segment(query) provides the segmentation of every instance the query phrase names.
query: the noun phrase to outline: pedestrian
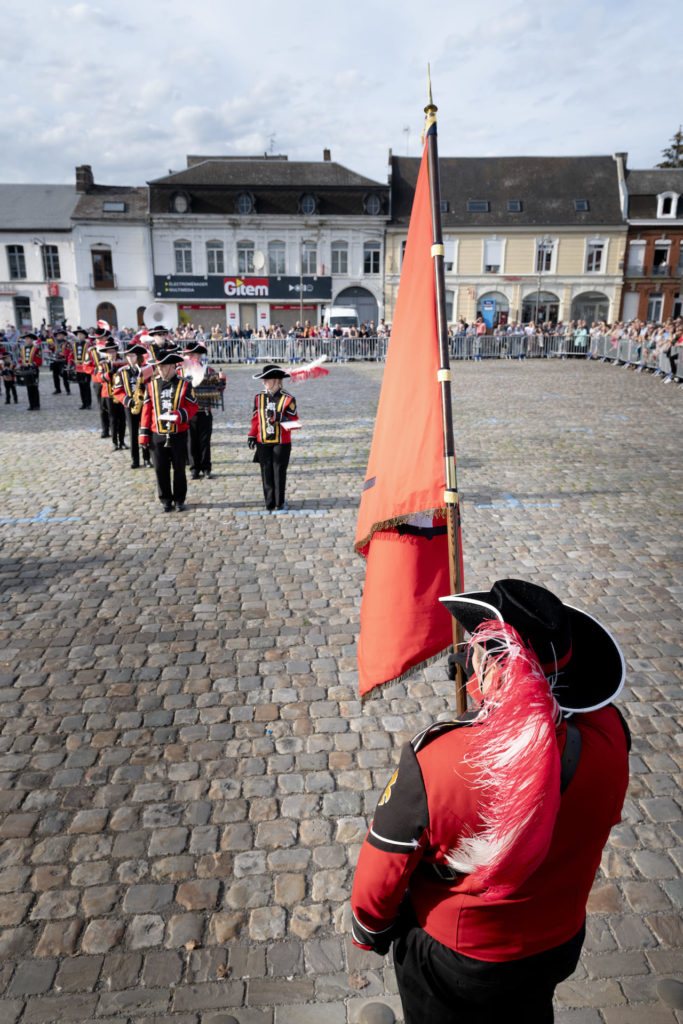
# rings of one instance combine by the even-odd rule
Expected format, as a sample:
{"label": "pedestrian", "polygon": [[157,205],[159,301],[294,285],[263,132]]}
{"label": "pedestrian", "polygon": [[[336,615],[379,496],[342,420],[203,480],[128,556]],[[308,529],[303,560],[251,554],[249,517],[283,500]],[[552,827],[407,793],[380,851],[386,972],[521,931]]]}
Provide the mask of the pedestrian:
{"label": "pedestrian", "polygon": [[497,581],[489,592],[456,594],[441,601],[471,635],[468,649],[473,673],[467,685],[478,706],[462,719],[429,726],[404,747],[398,767],[381,798],[357,863],[352,896],[354,944],[384,955],[393,941],[394,965],[407,1024],[492,1024],[517,1017],[526,1024],[549,1024],[553,1020],[552,997],[556,984],[575,971],[584,937],[586,903],[611,827],[618,822],[628,782],[629,731],[612,701],[624,683],[624,661],[612,636],[590,615],[565,605],[546,588],[521,580]]}
{"label": "pedestrian", "polygon": [[289,373],[275,364],[267,364],[261,372],[253,375],[253,379],[263,381],[265,391],[254,398],[254,407],[248,441],[249,448],[255,450],[254,461],[260,464],[265,504],[268,511],[285,511],[286,475],[291,453],[291,430],[299,426],[295,397],[282,390],[282,380],[291,377]]}
{"label": "pedestrian", "polygon": [[[151,376],[151,367],[143,373],[143,366],[148,354],[144,345],[133,340],[124,352],[128,364],[119,368],[114,381],[114,396],[125,411],[126,423],[130,440],[131,458],[131,469],[140,468],[139,428],[145,391],[145,380]],[[143,446],[142,451],[144,467],[148,468],[151,464],[148,446]]]}
{"label": "pedestrian", "polygon": [[172,512],[174,505],[178,512],[184,511],[187,491],[186,465],[187,455],[187,432],[190,419],[196,414],[198,406],[193,396],[190,382],[179,378],[176,373],[177,365],[183,362],[183,356],[176,351],[168,350],[161,355],[156,364],[160,375],[147,382],[138,441],[142,447],[149,445],[156,476],[158,497],[165,512]]}

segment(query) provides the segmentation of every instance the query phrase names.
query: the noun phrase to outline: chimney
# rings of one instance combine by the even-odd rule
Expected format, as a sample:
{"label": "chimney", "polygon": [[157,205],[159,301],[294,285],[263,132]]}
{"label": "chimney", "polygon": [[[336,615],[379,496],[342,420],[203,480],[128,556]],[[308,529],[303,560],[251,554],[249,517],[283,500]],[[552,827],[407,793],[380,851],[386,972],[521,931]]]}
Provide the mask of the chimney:
{"label": "chimney", "polygon": [[323,159],[326,163],[331,161],[331,150],[327,148],[326,147],[323,151]]}
{"label": "chimney", "polygon": [[91,165],[83,165],[76,167],[76,193],[87,193],[94,185],[94,178]]}

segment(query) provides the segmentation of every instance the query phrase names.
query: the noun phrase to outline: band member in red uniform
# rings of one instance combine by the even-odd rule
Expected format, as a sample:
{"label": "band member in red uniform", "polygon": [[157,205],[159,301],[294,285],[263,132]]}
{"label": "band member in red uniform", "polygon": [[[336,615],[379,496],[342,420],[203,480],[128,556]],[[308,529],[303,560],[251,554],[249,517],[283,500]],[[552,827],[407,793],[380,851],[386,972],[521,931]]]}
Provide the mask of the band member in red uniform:
{"label": "band member in red uniform", "polygon": [[[199,479],[203,473],[208,480],[212,477],[211,442],[213,423],[212,409],[205,395],[196,390],[195,395],[198,402],[198,414],[190,421],[188,453],[192,479]],[[225,387],[225,379],[212,367],[205,363],[204,385],[214,381],[217,394]],[[198,342],[192,342],[184,351],[185,356],[197,359],[203,363],[207,353],[207,347]]]}
{"label": "band member in red uniform", "polygon": [[143,406],[139,440],[141,446],[149,445],[157,480],[158,496],[165,512],[171,512],[174,506],[179,513],[184,510],[187,491],[186,464],[187,454],[187,434],[189,422],[197,412],[198,406],[190,383],[177,377],[176,368],[184,359],[179,352],[167,351],[157,363],[160,376],[148,382]]}
{"label": "band member in red uniform", "polygon": [[101,401],[107,405],[113,449],[116,451],[126,449],[125,438],[126,420],[124,408],[120,401],[115,397],[115,376],[124,364],[118,357],[118,343],[110,336],[104,346],[105,358],[102,362],[100,375],[102,382]]}
{"label": "band member in red uniform", "polygon": [[17,404],[16,375],[16,368],[11,355],[9,352],[4,352],[2,360],[1,372],[5,390],[5,404],[10,404],[11,397],[13,397],[14,404]]}
{"label": "band member in red uniform", "polygon": [[52,365],[53,380],[55,385],[55,390],[58,394],[61,391],[60,384],[63,384],[65,393],[70,395],[70,385],[67,370],[67,360],[68,347],[67,332],[62,328],[56,328],[53,334],[53,338],[55,346],[55,358]]}
{"label": "band member in red uniform", "polygon": [[[114,397],[118,400],[125,412],[131,448],[131,469],[139,468],[140,462],[139,429],[145,392],[145,379],[143,375],[143,365],[148,352],[144,345],[134,341],[125,351],[127,365],[121,367],[116,375],[114,383]],[[144,466],[148,468],[151,464],[148,445],[142,448]]]}
{"label": "band member in red uniform", "polygon": [[451,595],[441,601],[471,635],[468,649],[474,674],[467,685],[478,706],[461,720],[435,723],[418,734],[403,750],[398,767],[381,798],[357,863],[352,895],[353,942],[364,949],[386,954],[391,944],[406,1024],[491,1024],[518,1018],[526,1024],[550,1024],[553,1019],[552,999],[555,986],[575,970],[584,936],[586,903],[611,827],[619,821],[628,782],[629,729],[612,702],[624,683],[624,659],[612,636],[591,616],[563,603],[546,588],[521,580],[501,580],[488,592]]}
{"label": "band member in red uniform", "polygon": [[80,410],[90,409],[92,405],[91,379],[89,369],[89,349],[88,332],[80,326],[74,330],[74,338],[68,342],[67,363],[73,363],[76,373],[76,379],[79,389],[81,400]]}
{"label": "band member in red uniform", "polygon": [[265,391],[255,397],[250,431],[248,437],[249,449],[255,449],[254,461],[260,463],[265,505],[269,511],[286,509],[285,495],[287,470],[291,452],[291,429],[298,425],[296,401],[293,396],[282,390],[282,380],[291,375],[275,364],[267,364],[260,373],[253,375],[253,379],[263,380]]}
{"label": "band member in red uniform", "polygon": [[102,362],[104,358],[104,347],[110,334],[107,330],[98,326],[91,333],[92,344],[89,351],[89,359],[86,365],[86,370],[90,373],[94,391],[100,414],[101,430],[101,438],[110,438],[110,430],[109,411],[107,403],[102,397],[103,382],[102,377]]}
{"label": "band member in red uniform", "polygon": [[27,332],[21,337],[19,370],[23,371],[23,375],[26,382],[26,388],[29,405],[28,411],[40,411],[39,378],[39,368],[42,364],[41,348],[38,335],[32,332]]}

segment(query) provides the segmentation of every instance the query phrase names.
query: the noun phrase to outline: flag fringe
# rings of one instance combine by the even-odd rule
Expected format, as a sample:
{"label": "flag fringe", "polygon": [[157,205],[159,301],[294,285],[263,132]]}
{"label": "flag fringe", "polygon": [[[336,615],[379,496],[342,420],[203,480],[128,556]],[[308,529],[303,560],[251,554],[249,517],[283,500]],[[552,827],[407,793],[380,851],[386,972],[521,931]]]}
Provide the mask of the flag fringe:
{"label": "flag fringe", "polygon": [[368,700],[382,697],[379,691],[392,684],[402,682],[415,677],[418,672],[434,664],[445,657],[449,644],[440,652],[412,666],[399,675],[391,679],[384,681],[381,686],[376,686],[365,693],[361,695],[361,704],[365,704]]}
{"label": "flag fringe", "polygon": [[445,505],[437,508],[427,509],[408,514],[404,514],[385,520],[374,523],[370,532],[367,536],[354,544],[354,551],[362,557],[366,557],[364,550],[369,544],[375,534],[382,531],[395,530],[398,526],[408,524],[411,518],[416,515],[430,517],[436,521],[446,521],[447,517],[447,510]]}

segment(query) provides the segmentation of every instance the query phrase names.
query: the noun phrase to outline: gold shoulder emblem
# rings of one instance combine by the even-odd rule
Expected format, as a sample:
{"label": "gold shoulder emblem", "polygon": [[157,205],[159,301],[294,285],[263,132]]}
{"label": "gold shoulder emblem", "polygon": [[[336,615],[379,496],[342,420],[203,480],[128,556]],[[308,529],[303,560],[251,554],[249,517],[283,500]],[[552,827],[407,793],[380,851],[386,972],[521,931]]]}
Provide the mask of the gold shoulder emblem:
{"label": "gold shoulder emblem", "polygon": [[394,785],[398,775],[398,769],[396,769],[389,782],[379,802],[378,806],[382,806],[388,803],[391,796],[392,787]]}

